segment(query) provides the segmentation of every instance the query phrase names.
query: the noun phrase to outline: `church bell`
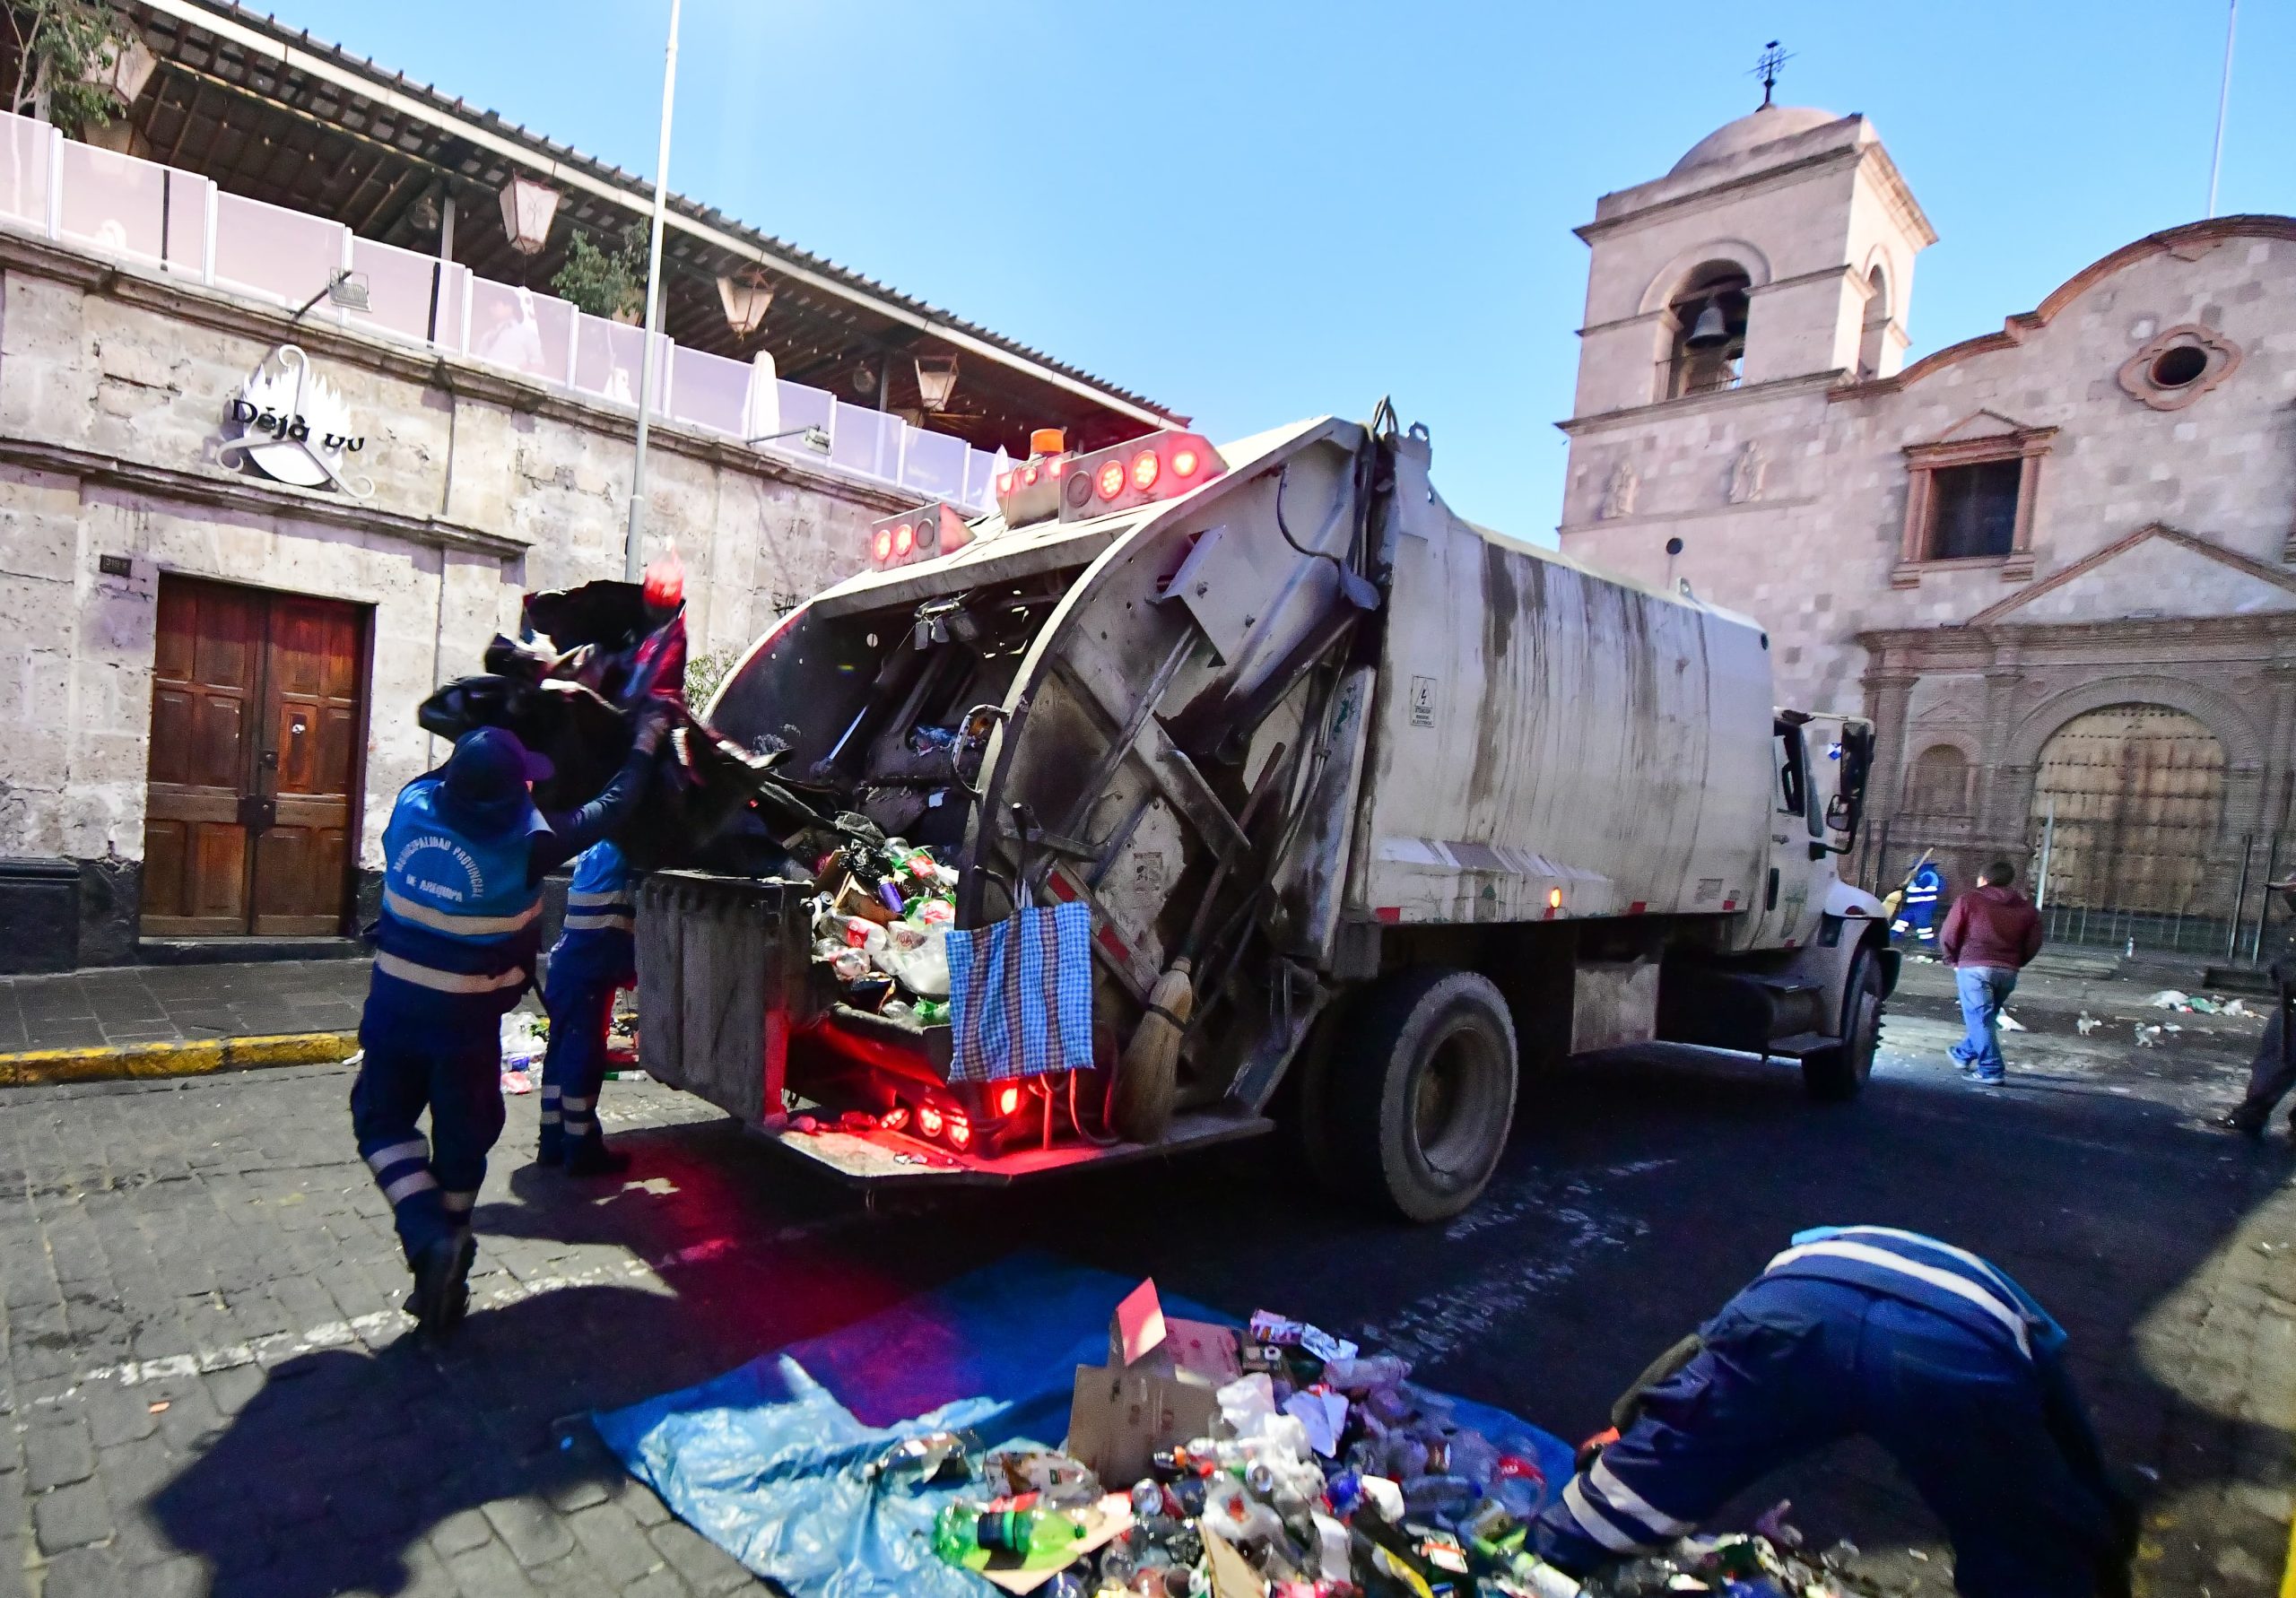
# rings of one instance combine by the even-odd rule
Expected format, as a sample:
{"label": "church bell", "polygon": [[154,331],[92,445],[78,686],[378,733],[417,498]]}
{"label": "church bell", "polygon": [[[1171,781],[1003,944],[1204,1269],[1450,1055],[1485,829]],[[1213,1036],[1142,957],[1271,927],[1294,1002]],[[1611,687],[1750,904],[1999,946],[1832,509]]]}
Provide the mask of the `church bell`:
{"label": "church bell", "polygon": [[1685,348],[1694,351],[1704,351],[1718,348],[1726,343],[1729,336],[1724,314],[1718,303],[1709,299],[1700,312],[1685,342]]}

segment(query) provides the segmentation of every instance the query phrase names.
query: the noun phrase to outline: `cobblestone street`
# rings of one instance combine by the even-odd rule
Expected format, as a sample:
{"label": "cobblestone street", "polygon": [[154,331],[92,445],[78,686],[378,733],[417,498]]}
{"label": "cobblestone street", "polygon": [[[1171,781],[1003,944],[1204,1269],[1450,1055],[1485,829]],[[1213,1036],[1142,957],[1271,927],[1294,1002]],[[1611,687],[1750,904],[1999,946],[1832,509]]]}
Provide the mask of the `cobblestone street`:
{"label": "cobblestone street", "polygon": [[[641,1081],[608,1084],[605,1118],[637,1163],[623,1181],[586,1184],[529,1168],[535,1099],[518,1097],[482,1201],[474,1316],[446,1357],[417,1350],[396,1307],[405,1286],[385,1209],[350,1145],[344,1067],[312,1067],[174,1082],[14,1090],[0,1096],[0,1253],[7,1349],[0,1593],[723,1593],[751,1585],[743,1570],[625,1478],[584,1423],[584,1414],[691,1383],[1027,1245],[1136,1274],[1239,1315],[1265,1303],[1406,1351],[1435,1385],[1504,1404],[1569,1437],[1594,1429],[1613,1394],[1650,1356],[1717,1307],[1800,1226],[1831,1220],[1887,1220],[1932,1230],[1998,1258],[2063,1319],[2110,1452],[2138,1472],[2148,1497],[2143,1591],[2236,1598],[2278,1591],[2296,1461],[2296,1190],[2282,1128],[2260,1149],[2205,1129],[2202,1115],[2230,1101],[2256,1022],[2144,1010],[2140,986],[2036,977],[2018,996],[2008,1091],[1972,1091],[1941,1060],[1952,1029],[1943,973],[1917,966],[1893,1008],[1876,1081],[1847,1112],[1809,1106],[1791,1074],[1747,1061],[1657,1051],[1583,1063],[1526,1087],[1510,1159],[1482,1204],[1438,1234],[1369,1225],[1310,1193],[1266,1150],[883,1215],[797,1172],[698,1102]],[[1782,1495],[1813,1538],[1857,1542],[1874,1570],[1908,1590],[1949,1591],[1947,1550],[1882,1456],[1854,1446],[1805,1463],[1734,1507],[1751,1515]],[[2180,1026],[2137,1048],[2135,1024]]]}

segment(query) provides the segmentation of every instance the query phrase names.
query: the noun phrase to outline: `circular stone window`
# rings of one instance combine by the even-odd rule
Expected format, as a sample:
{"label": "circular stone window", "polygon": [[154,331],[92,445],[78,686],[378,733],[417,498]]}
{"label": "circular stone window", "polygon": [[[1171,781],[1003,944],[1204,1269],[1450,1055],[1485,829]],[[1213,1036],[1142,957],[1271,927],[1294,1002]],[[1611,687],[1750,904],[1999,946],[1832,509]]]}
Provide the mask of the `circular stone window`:
{"label": "circular stone window", "polygon": [[2152,362],[2148,375],[2155,385],[2165,389],[2183,388],[2198,380],[2205,372],[2209,364],[2208,353],[2200,347],[2186,344],[2173,347],[2160,353]]}

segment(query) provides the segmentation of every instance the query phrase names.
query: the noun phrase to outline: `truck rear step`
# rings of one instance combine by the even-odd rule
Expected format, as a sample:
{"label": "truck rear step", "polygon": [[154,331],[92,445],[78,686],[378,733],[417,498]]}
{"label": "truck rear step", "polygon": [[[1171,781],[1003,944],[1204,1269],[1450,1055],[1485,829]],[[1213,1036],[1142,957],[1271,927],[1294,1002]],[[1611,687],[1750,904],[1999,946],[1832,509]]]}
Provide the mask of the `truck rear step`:
{"label": "truck rear step", "polygon": [[932,1186],[1001,1186],[1023,1177],[1059,1171],[1119,1165],[1259,1135],[1274,1129],[1271,1120],[1241,1110],[1224,1107],[1175,1116],[1164,1137],[1152,1144],[1125,1142],[1104,1148],[1070,1142],[1013,1151],[998,1156],[973,1156],[891,1131],[851,1132],[827,1125],[813,1132],[758,1130],[758,1134],[788,1153],[805,1159],[858,1186],[896,1184],[905,1188]]}

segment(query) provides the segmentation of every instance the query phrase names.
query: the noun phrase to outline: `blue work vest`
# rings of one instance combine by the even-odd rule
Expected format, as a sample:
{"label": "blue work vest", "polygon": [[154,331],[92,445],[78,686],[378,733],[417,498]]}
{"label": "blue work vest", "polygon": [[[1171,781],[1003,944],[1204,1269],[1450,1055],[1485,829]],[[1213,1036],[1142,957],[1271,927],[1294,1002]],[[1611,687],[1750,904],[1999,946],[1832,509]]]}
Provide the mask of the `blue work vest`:
{"label": "blue work vest", "polygon": [[551,951],[553,971],[562,960],[604,978],[626,974],[633,968],[635,906],[629,863],[616,844],[603,840],[576,857],[559,942]]}
{"label": "blue work vest", "polygon": [[2005,1272],[1979,1256],[1921,1234],[1884,1227],[1817,1228],[1795,1235],[1790,1247],[1770,1262],[1763,1277],[1818,1279],[1848,1285],[1926,1308],[1988,1338],[2005,1341],[2026,1359],[2053,1359],[2066,1341],[2063,1328]]}
{"label": "blue work vest", "polygon": [[373,934],[377,951],[368,1019],[380,1008],[396,1019],[437,1026],[491,1024],[516,1005],[531,977],[540,937],[540,891],[527,883],[532,837],[549,827],[532,805],[511,825],[482,836],[449,817],[442,802],[439,777],[420,777],[402,790],[384,834],[385,867],[381,914]]}

